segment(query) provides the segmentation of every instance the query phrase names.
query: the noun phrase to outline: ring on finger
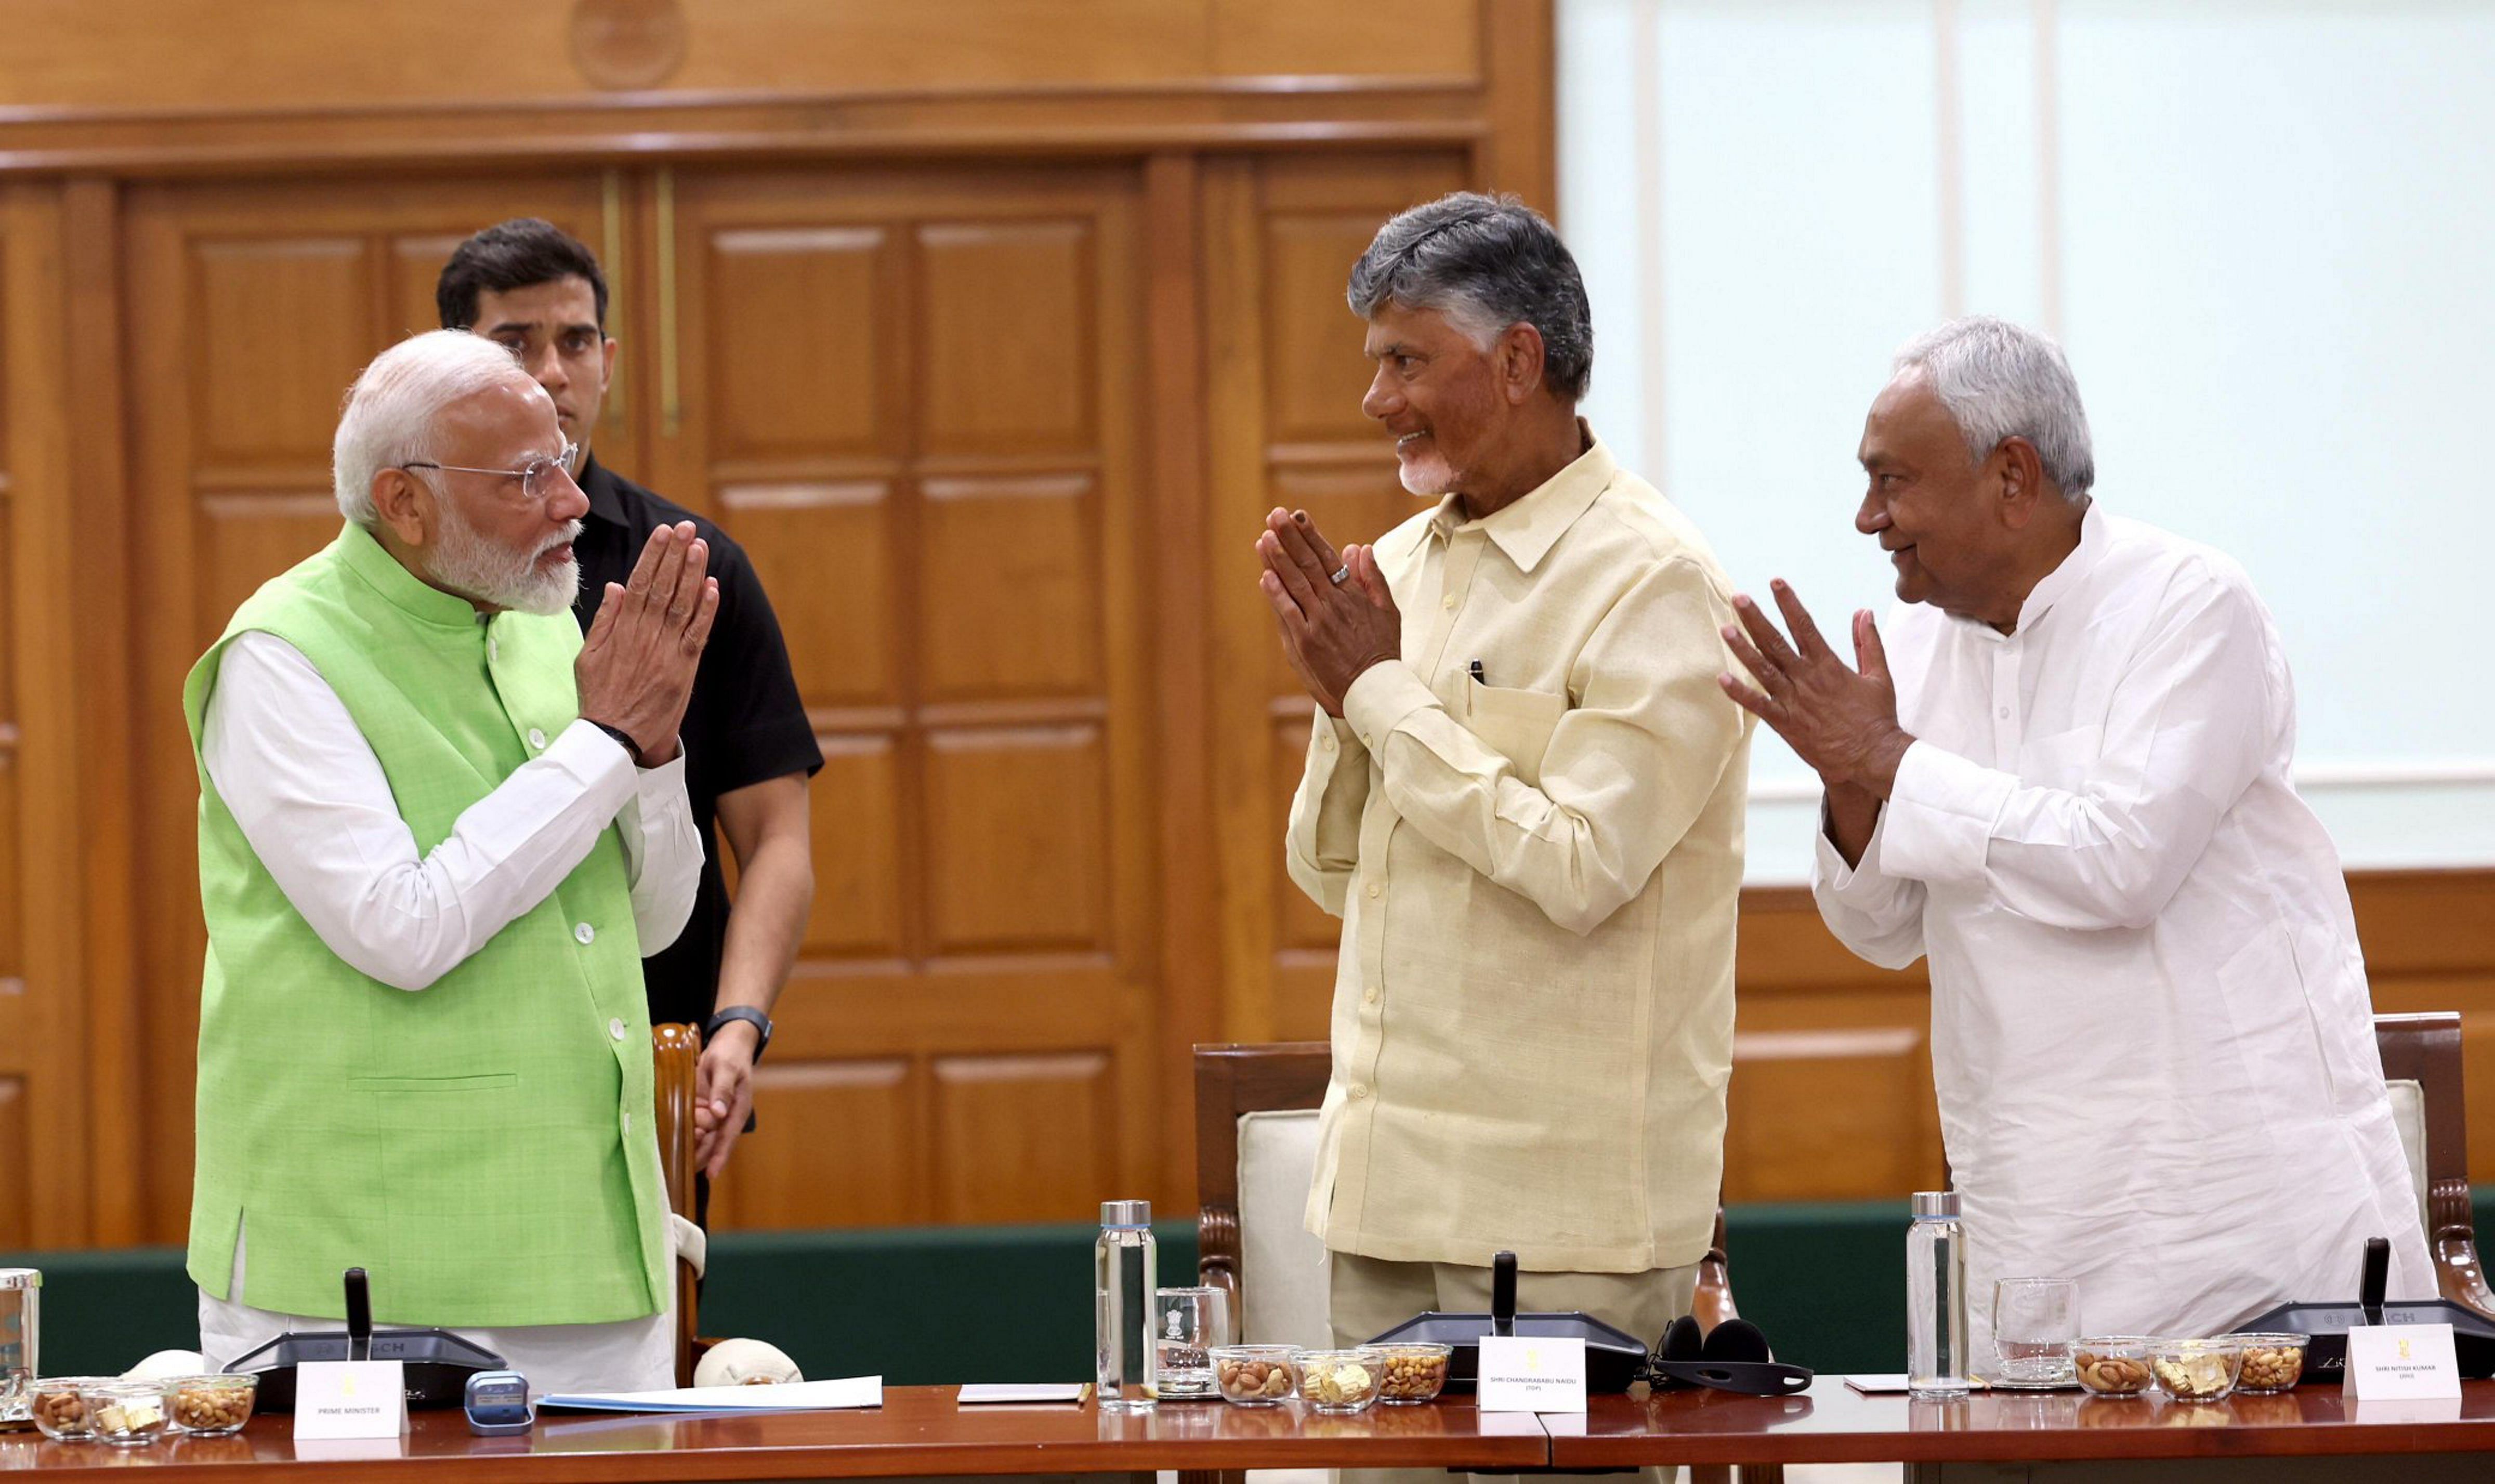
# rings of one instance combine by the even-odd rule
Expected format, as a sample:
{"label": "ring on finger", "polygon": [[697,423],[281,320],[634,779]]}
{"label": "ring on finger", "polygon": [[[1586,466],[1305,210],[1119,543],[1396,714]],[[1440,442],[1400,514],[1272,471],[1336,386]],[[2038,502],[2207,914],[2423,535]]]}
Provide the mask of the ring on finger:
{"label": "ring on finger", "polygon": [[1329,575],[1329,580],[1333,585],[1340,586],[1350,577],[1350,570],[1347,563]]}

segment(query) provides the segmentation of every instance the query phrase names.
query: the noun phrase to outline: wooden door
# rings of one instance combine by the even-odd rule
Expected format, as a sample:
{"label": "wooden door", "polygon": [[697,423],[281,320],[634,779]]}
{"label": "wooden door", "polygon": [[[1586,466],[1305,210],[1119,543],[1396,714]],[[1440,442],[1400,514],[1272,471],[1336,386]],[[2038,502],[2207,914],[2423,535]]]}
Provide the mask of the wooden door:
{"label": "wooden door", "polygon": [[1221,861],[1225,1038],[1245,1040],[1325,1038],[1340,923],[1319,911],[1285,876],[1282,839],[1288,802],[1302,770],[1314,706],[1281,656],[1271,608],[1257,590],[1253,540],[1271,508],[1306,509],[1334,541],[1369,541],[1425,506],[1400,486],[1391,441],[1359,407],[1372,369],[1362,351],[1366,325],[1344,304],[1347,272],[1388,215],[1466,185],[1467,162],[1461,152],[1375,156],[1240,158],[1207,168],[1204,221],[1209,353],[1212,581],[1217,847]]}
{"label": "wooden door", "polygon": [[451,247],[476,229],[512,216],[544,215],[593,244],[609,235],[601,176],[590,173],[508,178],[168,185],[132,190],[127,204],[128,314],[139,647],[136,706],[140,750],[137,881],[144,1094],[138,1109],[99,1109],[100,1116],[142,1119],[148,1237],[181,1241],[189,1213],[199,978],[204,946],[196,867],[197,784],[179,700],[183,675],[256,586],[327,542],[341,524],[328,475],[331,439],[346,387],[373,355],[411,332],[436,327],[432,285]]}
{"label": "wooden door", "polygon": [[778,614],[827,762],[812,788],[816,895],[798,968],[779,1005],[777,1038],[756,1081],[760,1128],[714,1192],[715,1224],[763,1226],[1091,1219],[1101,1199],[1156,1194],[1155,1094],[1154,763],[1140,536],[1139,173],[1080,168],[988,171],[934,167],[683,175],[655,182],[666,281],[656,289],[659,421],[645,477],[659,491],[717,517],[750,551]]}

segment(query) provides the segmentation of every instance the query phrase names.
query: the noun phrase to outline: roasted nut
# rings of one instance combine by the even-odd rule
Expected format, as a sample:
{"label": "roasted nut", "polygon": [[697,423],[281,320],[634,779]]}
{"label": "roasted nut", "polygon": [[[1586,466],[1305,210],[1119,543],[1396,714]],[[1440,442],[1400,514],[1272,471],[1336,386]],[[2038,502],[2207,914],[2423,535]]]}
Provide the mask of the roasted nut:
{"label": "roasted nut", "polygon": [[85,1405],[74,1385],[46,1389],[45,1383],[38,1382],[33,1396],[32,1409],[41,1429],[54,1437],[83,1436],[89,1430],[90,1418]]}
{"label": "roasted nut", "polygon": [[2151,1378],[2150,1368],[2145,1361],[2130,1357],[2103,1355],[2082,1349],[2074,1355],[2076,1375],[2086,1388],[2100,1395],[2118,1396],[2135,1395],[2146,1390]]}
{"label": "roasted nut", "polygon": [[1291,1395],[1293,1379],[1290,1364],[1286,1360],[1250,1358],[1234,1355],[1222,1355],[1216,1358],[1213,1366],[1217,1386],[1224,1397],[1234,1402],[1256,1403],[1277,1402]]}
{"label": "roasted nut", "polygon": [[220,1433],[238,1429],[250,1418],[255,1391],[250,1384],[196,1378],[174,1382],[167,1400],[174,1424],[193,1433]]}
{"label": "roasted nut", "polygon": [[1380,1400],[1387,1402],[1415,1402],[1432,1400],[1444,1388],[1448,1371],[1447,1355],[1420,1352],[1388,1352],[1381,1370]]}
{"label": "roasted nut", "polygon": [[2295,1345],[2250,1346],[2244,1353],[2238,1383],[2240,1389],[2261,1392],[2278,1391],[2294,1385],[2300,1379],[2303,1358],[2302,1347]]}

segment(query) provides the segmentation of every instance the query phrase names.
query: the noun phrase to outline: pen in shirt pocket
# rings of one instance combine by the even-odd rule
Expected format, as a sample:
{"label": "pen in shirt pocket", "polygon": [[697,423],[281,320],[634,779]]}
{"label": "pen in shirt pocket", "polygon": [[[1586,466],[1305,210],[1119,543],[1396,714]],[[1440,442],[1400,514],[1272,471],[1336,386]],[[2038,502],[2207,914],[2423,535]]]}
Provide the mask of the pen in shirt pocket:
{"label": "pen in shirt pocket", "polygon": [[1468,672],[1470,678],[1476,685],[1486,685],[1485,671],[1483,662],[1477,658],[1469,662]]}

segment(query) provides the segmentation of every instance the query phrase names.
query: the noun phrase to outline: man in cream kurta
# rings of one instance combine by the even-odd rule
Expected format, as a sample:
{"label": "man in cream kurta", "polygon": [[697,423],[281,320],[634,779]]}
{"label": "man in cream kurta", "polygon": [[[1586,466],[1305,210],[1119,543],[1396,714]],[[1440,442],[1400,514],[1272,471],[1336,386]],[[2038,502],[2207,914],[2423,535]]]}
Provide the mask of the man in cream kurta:
{"label": "man in cream kurta", "polygon": [[2083,412],[2058,348],[2019,327],[1978,319],[1949,325],[1909,347],[1866,424],[1862,456],[1872,482],[1857,523],[1894,554],[1901,599],[1881,636],[1858,615],[1859,675],[1831,655],[1789,592],[1780,592],[1798,643],[1789,647],[1744,598],[1748,665],[1767,692],[1743,695],[1829,781],[1814,885],[1824,920],[1856,954],[1888,968],[1929,956],[1934,1068],[1945,1144],[1967,1222],[1972,1357],[1987,1366],[1993,1281],[2017,1275],[2076,1278],[2086,1332],[2221,1333],[2281,1302],[2352,1298],[2366,1238],[2390,1239],[2392,1297],[2432,1296],[2434,1281],[2373,1037],[2365,975],[2342,871],[2326,831],[2292,788],[2295,701],[2278,633],[2241,568],[2223,555],[2098,507]]}
{"label": "man in cream kurta", "polygon": [[1730,588],[1702,538],[1650,485],[1621,468],[1574,413],[1588,365],[1575,268],[1546,222],[1511,202],[1459,195],[1388,222],[1352,280],[1379,369],[1364,406],[1396,436],[1406,487],[1444,497],[1371,546],[1334,554],[1305,515],[1276,510],[1258,543],[1287,650],[1321,705],[1287,833],[1292,879],[1343,924],[1332,1016],[1333,1065],[1307,1220],[1331,1250],[1336,1338],[1360,1342],[1423,1309],[1486,1308],[1488,1264],[1500,1249],[1519,1254],[1524,1308],[1583,1308],[1650,1341],[1686,1307],[1719,1195],[1746,763],[1746,721],[1716,689]]}

